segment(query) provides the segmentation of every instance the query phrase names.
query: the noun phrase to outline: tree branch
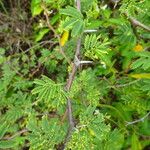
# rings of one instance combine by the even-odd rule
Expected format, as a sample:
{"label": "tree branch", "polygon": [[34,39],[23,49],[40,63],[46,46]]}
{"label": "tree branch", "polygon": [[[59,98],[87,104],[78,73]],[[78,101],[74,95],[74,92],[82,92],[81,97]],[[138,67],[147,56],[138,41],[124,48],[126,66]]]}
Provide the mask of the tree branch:
{"label": "tree branch", "polygon": [[13,135],[9,137],[5,137],[1,139],[3,140],[11,140],[23,133],[25,133],[29,131],[28,129],[23,129],[17,132]]}
{"label": "tree branch", "polygon": [[49,13],[45,5],[44,6],[44,2],[42,5],[44,12],[44,14],[46,18],[47,25],[52,32],[53,32],[55,37],[57,37],[59,44],[59,48],[60,52],[64,57],[68,63],[69,65],[71,62],[69,58],[68,58],[63,49],[60,42],[60,37],[56,32],[52,25],[50,24],[49,19]]}
{"label": "tree branch", "polygon": [[143,122],[150,114],[150,112],[148,112],[145,116],[141,118],[131,122],[127,122],[126,126],[140,122]]}
{"label": "tree branch", "polygon": [[139,81],[141,80],[139,79],[132,81],[128,83],[122,84],[118,85],[120,84],[115,85],[116,88],[117,86],[117,88],[129,86],[138,82]]}
{"label": "tree branch", "polygon": [[[76,65],[76,62],[75,64],[77,57],[80,62],[79,58],[80,56],[81,39],[79,36],[79,39],[77,41],[76,49],[74,57],[74,60],[72,64],[72,70],[67,81],[66,87],[66,91],[69,91],[72,85],[75,75],[79,65]],[[69,97],[67,100],[67,110],[69,123],[69,127],[68,131],[64,144],[64,150],[68,142],[71,137],[73,130],[75,126],[73,118],[72,109],[71,100]],[[78,10],[80,11],[81,3],[80,5],[80,0],[76,0],[76,5]]]}
{"label": "tree branch", "polygon": [[133,17],[129,17],[129,16],[126,12],[125,14],[129,19],[129,20],[133,26],[137,27],[137,26],[142,28],[150,32],[150,27],[148,26],[147,26],[139,21]]}
{"label": "tree branch", "polygon": [[[69,73],[69,77],[67,81],[66,87],[66,91],[69,91],[72,85],[76,72],[78,68],[78,67],[75,63],[76,57],[79,56],[80,52],[81,39],[79,37],[79,40],[77,42],[77,46],[74,58],[74,62],[72,64],[72,70],[70,74]],[[75,126],[73,119],[72,109],[71,100],[69,97],[67,100],[67,111],[68,115],[69,125],[68,133],[66,139],[64,143],[64,146],[65,148],[72,134],[73,130]]]}
{"label": "tree branch", "polygon": [[[107,86],[108,88],[112,88],[117,89],[115,88],[120,88],[124,87],[129,86],[136,83],[140,81],[142,79],[138,79],[124,84],[118,84]],[[110,85],[112,83],[110,83],[105,79]]]}
{"label": "tree branch", "polygon": [[80,0],[75,0],[77,8],[80,12],[81,9],[81,4]]}

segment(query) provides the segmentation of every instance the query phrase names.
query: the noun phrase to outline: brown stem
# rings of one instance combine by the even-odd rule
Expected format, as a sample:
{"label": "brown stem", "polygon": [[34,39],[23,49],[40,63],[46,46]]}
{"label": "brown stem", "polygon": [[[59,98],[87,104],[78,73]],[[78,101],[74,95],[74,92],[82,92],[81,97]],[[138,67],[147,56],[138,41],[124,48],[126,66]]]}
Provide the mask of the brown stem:
{"label": "brown stem", "polygon": [[11,140],[23,133],[29,132],[28,131],[28,129],[23,129],[17,132],[13,135],[9,137],[5,137],[1,140]]}
{"label": "brown stem", "polygon": [[[70,89],[72,85],[76,72],[78,68],[78,67],[75,63],[76,58],[78,58],[79,60],[80,56],[80,52],[81,42],[81,38],[79,37],[78,41],[77,39],[77,44],[75,53],[74,58],[74,62],[72,64],[72,70],[67,81],[66,87],[66,91],[70,91]],[[68,131],[67,136],[64,143],[64,150],[68,142],[71,137],[73,130],[75,126],[73,118],[72,109],[71,100],[69,97],[67,100],[67,110],[69,123],[69,127]],[[81,6],[80,1],[81,0],[77,0],[76,3],[77,9],[80,11]]]}
{"label": "brown stem", "polygon": [[80,0],[76,0],[76,5],[78,10],[80,11],[81,9],[81,5]]}
{"label": "brown stem", "polygon": [[131,17],[129,18],[131,22],[134,26],[138,26],[150,32],[150,27],[145,25],[145,24],[142,23],[135,19],[136,18]]}
{"label": "brown stem", "polygon": [[150,27],[148,26],[147,26],[139,21],[133,17],[129,17],[129,16],[126,12],[125,14],[129,19],[129,20],[133,26],[137,27],[137,26],[142,28],[150,32]]}
{"label": "brown stem", "polygon": [[[72,108],[71,101],[69,97],[67,100],[67,109],[69,124],[68,134],[67,135],[64,146],[66,146],[66,145],[70,138],[72,134],[73,130],[75,126],[73,119]],[[76,72],[78,68],[74,62],[72,65],[72,71],[69,75],[69,77],[67,81],[66,87],[66,91],[69,91],[72,85]],[[79,56],[80,52],[81,39],[79,37],[79,40],[77,42],[77,46],[75,54],[74,60],[75,62],[76,57]]]}
{"label": "brown stem", "polygon": [[129,86],[138,82],[139,81],[141,80],[139,79],[132,81],[128,83],[117,85],[114,86],[117,88]]}
{"label": "brown stem", "polygon": [[60,37],[56,32],[52,25],[50,24],[49,19],[49,13],[45,5],[44,6],[44,2],[42,5],[44,12],[44,14],[46,18],[47,26],[48,26],[51,31],[52,29],[53,34],[54,32],[55,37],[57,37],[59,44],[59,48],[60,52],[69,64],[71,63],[70,59],[68,58],[63,49],[60,42]]}

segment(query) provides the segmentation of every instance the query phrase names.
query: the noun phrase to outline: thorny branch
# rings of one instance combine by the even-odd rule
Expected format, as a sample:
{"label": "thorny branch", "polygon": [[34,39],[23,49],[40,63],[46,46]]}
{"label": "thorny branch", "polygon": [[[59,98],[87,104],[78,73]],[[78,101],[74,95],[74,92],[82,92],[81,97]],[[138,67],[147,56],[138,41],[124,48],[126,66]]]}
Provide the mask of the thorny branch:
{"label": "thorny branch", "polygon": [[[81,40],[80,36],[77,41],[76,49],[74,58],[74,62],[72,64],[72,70],[67,81],[66,87],[66,91],[69,91],[72,85],[76,72],[78,68],[78,64],[77,66],[76,63],[75,64],[77,57],[79,61],[80,55]],[[73,119],[72,109],[71,100],[69,97],[67,100],[67,111],[69,123],[69,127],[68,131],[67,136],[64,143],[64,148],[66,147],[67,143],[69,140],[72,134],[73,130],[75,126]],[[81,3],[80,5],[80,0],[76,0],[76,4],[78,11],[80,11]]]}
{"label": "thorny branch", "polygon": [[[81,42],[81,40],[80,37],[77,43],[76,54],[75,53],[74,63],[72,63],[72,71],[69,75],[69,77],[67,81],[66,90],[69,91],[72,85],[76,72],[78,68],[79,67],[75,64],[75,60],[77,56],[79,56],[80,51],[79,53]],[[65,142],[64,146],[66,146],[66,145],[70,138],[73,130],[75,126],[74,124],[72,110],[71,102],[70,98],[68,98],[67,103],[67,111],[68,115],[69,125],[70,126],[68,132]]]}

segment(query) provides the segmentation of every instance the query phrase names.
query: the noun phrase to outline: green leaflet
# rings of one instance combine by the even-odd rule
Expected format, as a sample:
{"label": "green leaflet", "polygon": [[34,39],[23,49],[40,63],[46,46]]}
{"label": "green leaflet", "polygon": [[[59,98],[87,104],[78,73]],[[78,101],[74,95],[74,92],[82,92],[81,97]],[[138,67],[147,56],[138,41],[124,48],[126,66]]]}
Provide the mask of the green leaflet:
{"label": "green leaflet", "polygon": [[[96,76],[92,69],[86,69],[88,70],[83,70],[79,76],[74,82],[72,86],[71,91],[69,93],[70,97],[73,99],[74,103],[80,104],[80,105],[84,104],[89,105],[89,104],[93,106],[97,106],[99,102],[99,99],[101,95],[101,91],[99,89],[99,84],[97,79],[96,81]],[[93,91],[93,92],[90,91],[94,90]],[[90,83],[92,82],[93,84]]]}
{"label": "green leaflet", "polygon": [[67,18],[64,23],[63,26],[66,30],[67,29],[74,27],[72,26],[80,19],[72,18]]}
{"label": "green leaflet", "polygon": [[131,144],[131,150],[142,150],[142,148],[139,140],[137,135],[134,133],[133,133],[131,141],[132,146]]}
{"label": "green leaflet", "polygon": [[133,62],[131,66],[133,70],[134,69],[139,68],[140,67],[144,69],[145,70],[149,69],[150,67],[150,56],[149,52],[146,52],[144,51],[139,53],[136,55],[140,57],[140,58]]}
{"label": "green leaflet", "polygon": [[[98,149],[98,143],[102,142],[107,136],[107,135],[110,131],[110,126],[105,124],[104,123],[104,117],[103,115],[98,112],[100,111],[94,111],[95,109],[95,107],[90,106],[85,109],[87,110],[83,110],[80,115],[79,118],[80,118],[80,122],[77,126],[66,149],[68,150],[71,149],[75,149],[75,150],[79,149],[88,150],[92,149],[93,150]],[[86,136],[87,135],[89,136]]]}
{"label": "green leaflet", "polygon": [[94,34],[89,36],[88,34],[85,38],[84,44],[85,52],[85,56],[86,56],[93,59],[94,60],[98,60],[109,66],[111,66],[112,65],[110,56],[108,54],[110,50],[109,46],[110,44],[110,42],[108,42],[108,39],[104,39],[100,36],[102,35],[96,36],[96,34]]}
{"label": "green leaflet", "polygon": [[[41,121],[37,122],[36,118],[33,117],[31,120],[29,120],[27,127],[30,131],[29,135],[28,136],[28,140],[30,141],[31,149],[35,150],[38,149],[54,149],[55,145],[60,143],[64,138],[66,129],[65,126],[61,125],[58,119],[49,119],[48,117],[44,116]],[[61,134],[61,138],[60,136]]]}
{"label": "green leaflet", "polygon": [[31,9],[32,15],[33,17],[40,14],[43,10],[43,8],[41,6],[41,0],[32,0],[31,3]]}
{"label": "green leaflet", "polygon": [[50,29],[48,28],[43,28],[36,34],[35,39],[36,43],[37,42],[41,40],[44,36],[44,35],[48,33]]}
{"label": "green leaflet", "polygon": [[111,149],[119,150],[123,147],[124,137],[122,133],[120,132],[122,131],[119,131],[115,129],[116,130],[114,130],[111,132],[109,134],[107,138],[104,142],[104,145],[98,145],[104,150],[113,150]]}
{"label": "green leaflet", "polygon": [[37,100],[38,98],[41,101],[43,101],[48,104],[48,106],[52,107],[53,108],[58,108],[60,106],[65,104],[66,102],[67,95],[65,91],[64,92],[62,85],[64,84],[57,84],[49,78],[43,75],[41,80],[37,79],[33,82],[37,85],[32,91],[32,94],[38,94]]}
{"label": "green leaflet", "polygon": [[75,21],[74,26],[71,33],[72,37],[75,37],[81,34],[82,33],[83,33],[84,28],[84,24],[82,20],[80,20],[76,22]]}
{"label": "green leaflet", "polygon": [[60,13],[64,15],[65,15],[78,19],[82,19],[83,16],[82,15],[76,8],[69,6],[64,9],[60,9]]}
{"label": "green leaflet", "polygon": [[3,123],[1,123],[0,128],[0,139],[4,136],[7,131],[9,125],[5,122]]}
{"label": "green leaflet", "polygon": [[77,149],[90,150],[96,150],[100,149],[105,150],[110,150],[113,148],[116,150],[120,150],[122,147],[124,141],[124,137],[123,136],[118,130],[110,131],[110,126],[105,124],[104,125],[104,120],[105,120],[103,115],[99,113],[100,112],[93,107],[89,106],[85,111],[80,114],[80,122],[77,126],[74,133],[73,134],[71,140],[66,148],[67,150],[72,149],[79,150]]}
{"label": "green leaflet", "polygon": [[129,49],[133,48],[136,43],[136,36],[134,34],[130,24],[125,22],[123,22],[123,24],[118,26],[117,30],[115,30],[115,33],[117,37],[116,38],[116,39],[118,43],[119,45],[119,43],[127,49]]}
{"label": "green leaflet", "polygon": [[4,140],[0,141],[0,149],[7,149],[16,147],[18,143],[16,143],[18,142],[14,140],[10,140],[6,141],[7,140]]}
{"label": "green leaflet", "polygon": [[76,9],[76,8],[68,6],[68,7],[64,9],[60,9],[60,13],[64,15],[68,16],[68,19],[67,17],[63,24],[63,27],[66,29],[70,29],[71,27],[72,31],[71,33],[72,37],[75,37],[83,33],[84,27],[83,14],[82,16],[81,12]]}

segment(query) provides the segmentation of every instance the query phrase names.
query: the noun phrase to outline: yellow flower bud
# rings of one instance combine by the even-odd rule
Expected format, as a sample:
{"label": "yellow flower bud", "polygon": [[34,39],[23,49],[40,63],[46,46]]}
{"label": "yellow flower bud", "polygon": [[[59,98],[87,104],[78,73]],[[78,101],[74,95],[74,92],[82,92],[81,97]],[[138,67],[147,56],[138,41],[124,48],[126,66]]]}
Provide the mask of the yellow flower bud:
{"label": "yellow flower bud", "polygon": [[136,52],[144,51],[143,50],[143,49],[142,45],[138,44],[132,49]]}
{"label": "yellow flower bud", "polygon": [[69,35],[69,31],[64,31],[61,37],[60,41],[60,45],[63,46],[64,46],[67,41],[68,41]]}

